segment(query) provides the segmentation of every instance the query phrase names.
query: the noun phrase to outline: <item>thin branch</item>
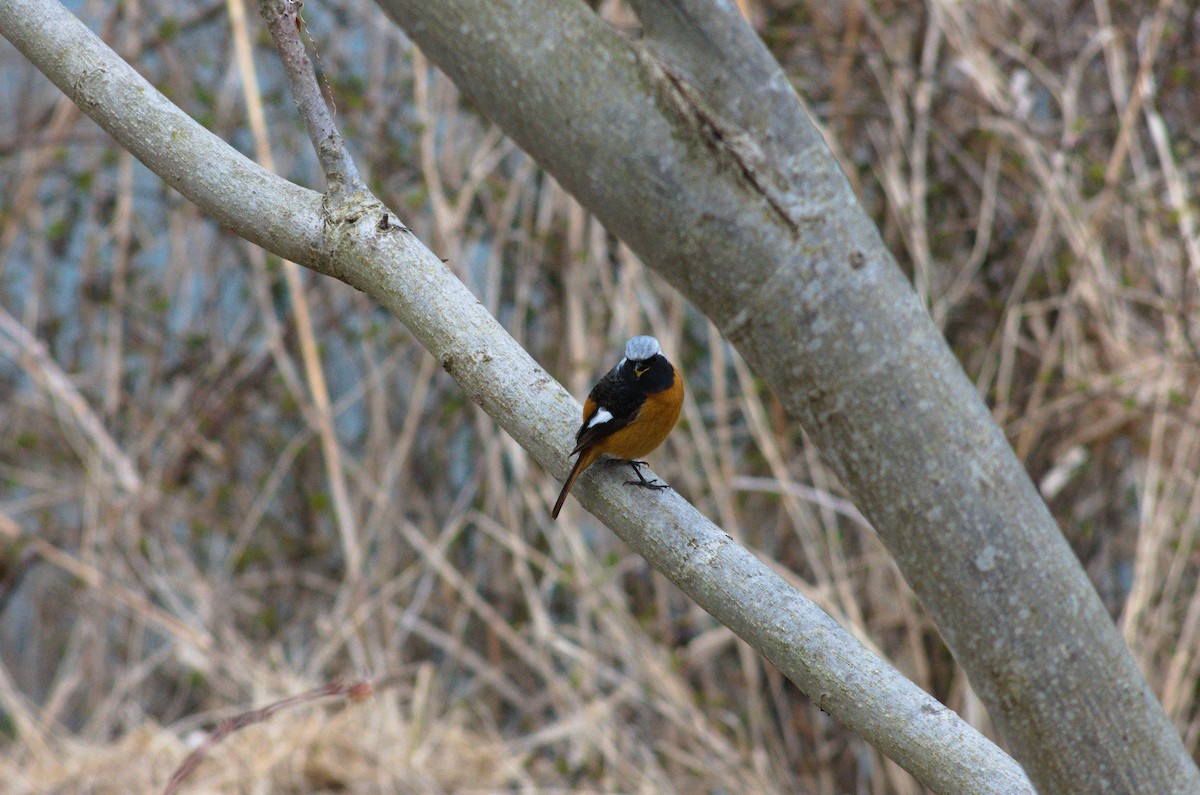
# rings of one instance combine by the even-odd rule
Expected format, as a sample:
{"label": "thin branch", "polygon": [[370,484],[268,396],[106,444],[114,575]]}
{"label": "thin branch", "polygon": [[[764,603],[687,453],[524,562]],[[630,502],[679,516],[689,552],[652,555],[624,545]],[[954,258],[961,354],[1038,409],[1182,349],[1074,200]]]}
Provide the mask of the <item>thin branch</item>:
{"label": "thin branch", "polygon": [[299,14],[303,3],[296,0],[260,0],[259,7],[278,51],[302,119],[328,182],[328,194],[335,198],[347,191],[365,191],[366,187],[336,128],[319,86],[315,73],[300,36],[301,20]]}
{"label": "thin branch", "polygon": [[344,682],[338,678],[322,687],[279,700],[260,708],[246,711],[224,720],[181,762],[172,775],[163,791],[163,795],[172,795],[179,792],[187,779],[215,747],[231,735],[246,727],[266,721],[281,711],[334,697],[344,697],[353,703],[364,701],[379,689],[377,684],[367,681]]}

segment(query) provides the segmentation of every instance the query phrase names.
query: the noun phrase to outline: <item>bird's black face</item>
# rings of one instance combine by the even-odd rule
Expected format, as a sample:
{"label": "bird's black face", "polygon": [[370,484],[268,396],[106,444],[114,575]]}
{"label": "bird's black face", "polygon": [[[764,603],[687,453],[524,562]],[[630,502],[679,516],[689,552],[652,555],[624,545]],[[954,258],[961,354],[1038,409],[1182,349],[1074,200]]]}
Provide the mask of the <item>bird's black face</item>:
{"label": "bird's black face", "polygon": [[621,369],[622,379],[631,386],[643,394],[652,394],[666,389],[672,385],[675,376],[673,367],[662,354],[657,354],[650,358],[643,360],[627,360]]}

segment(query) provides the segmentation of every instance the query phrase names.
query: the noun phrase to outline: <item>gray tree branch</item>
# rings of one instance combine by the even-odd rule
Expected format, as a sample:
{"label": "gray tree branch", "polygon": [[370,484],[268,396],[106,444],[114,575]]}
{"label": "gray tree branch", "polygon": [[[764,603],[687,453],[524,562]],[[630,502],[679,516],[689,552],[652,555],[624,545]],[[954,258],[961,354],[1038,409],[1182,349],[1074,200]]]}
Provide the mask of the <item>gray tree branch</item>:
{"label": "gray tree branch", "polygon": [[1018,758],[1044,792],[1200,792],[1200,775],[1027,475],[883,243],[785,77],[732,3],[707,0],[634,0],[646,38],[625,41],[581,3],[566,0],[379,0],[381,5],[470,98],[604,223],[714,321],[811,436],[894,555]]}
{"label": "gray tree branch", "polygon": [[[269,174],[211,135],[166,100],[55,0],[5,0],[0,3],[0,31],[98,123],[176,189],[235,232],[272,251],[368,292],[405,324],[472,398],[548,470],[560,478],[567,472],[567,454],[579,411],[578,404],[514,341],[457,279],[374,198],[365,195],[332,209],[319,195]],[[936,791],[962,793],[1020,793],[1032,791],[1018,765],[985,738],[866,649],[835,622],[673,492],[650,495],[621,488],[622,476],[601,468],[584,475],[574,491],[585,506],[701,605],[772,661],[820,705]]]}
{"label": "gray tree branch", "polygon": [[300,36],[299,2],[292,0],[260,0],[259,7],[280,57],[299,112],[325,175],[328,186],[327,194],[338,197],[345,191],[366,191],[365,186],[352,159],[349,155],[322,95],[315,73]]}

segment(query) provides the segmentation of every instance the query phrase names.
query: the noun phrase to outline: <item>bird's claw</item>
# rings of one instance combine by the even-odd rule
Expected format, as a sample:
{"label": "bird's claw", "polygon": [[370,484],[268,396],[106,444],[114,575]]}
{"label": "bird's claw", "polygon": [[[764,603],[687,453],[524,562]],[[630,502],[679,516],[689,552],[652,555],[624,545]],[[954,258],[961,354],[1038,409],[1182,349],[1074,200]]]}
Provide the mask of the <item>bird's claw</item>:
{"label": "bird's claw", "polygon": [[642,467],[648,466],[645,461],[636,460],[632,460],[627,462],[637,476],[638,480],[626,480],[623,485],[633,485],[656,491],[668,489],[669,485],[657,480],[647,480],[641,472]]}
{"label": "bird's claw", "polygon": [[665,490],[670,488],[669,485],[657,480],[652,481],[643,479],[639,481],[633,480],[624,481],[624,485],[632,485],[637,486],[655,491]]}

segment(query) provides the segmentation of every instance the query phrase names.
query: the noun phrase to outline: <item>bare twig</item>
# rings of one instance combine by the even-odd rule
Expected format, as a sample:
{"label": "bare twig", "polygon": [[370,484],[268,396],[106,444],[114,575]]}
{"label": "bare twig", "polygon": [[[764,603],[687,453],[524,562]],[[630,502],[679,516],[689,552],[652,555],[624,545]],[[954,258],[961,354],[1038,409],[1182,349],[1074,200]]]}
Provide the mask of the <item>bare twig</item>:
{"label": "bare twig", "polygon": [[335,680],[322,687],[297,695],[281,699],[258,709],[250,710],[224,720],[206,737],[202,743],[187,756],[174,772],[163,791],[163,795],[173,795],[178,792],[188,778],[214,748],[229,736],[244,728],[267,720],[282,711],[332,697],[345,697],[352,702],[360,702],[370,697],[377,689],[376,684],[366,681],[345,682],[341,680]]}
{"label": "bare twig", "polygon": [[336,128],[317,81],[314,70],[299,34],[301,24],[299,14],[302,3],[295,0],[260,0],[259,7],[281,57],[294,98],[327,180],[329,196],[337,197],[346,192],[365,191],[365,185]]}

